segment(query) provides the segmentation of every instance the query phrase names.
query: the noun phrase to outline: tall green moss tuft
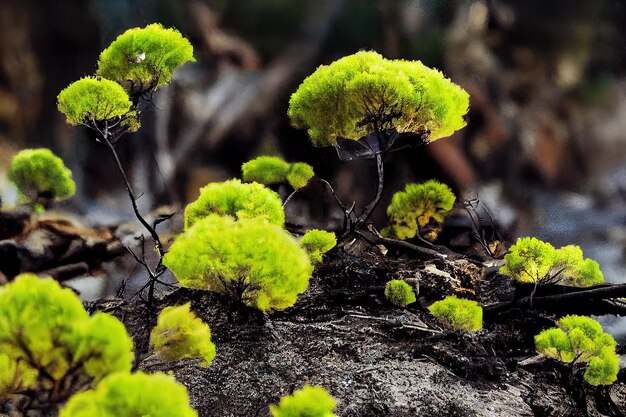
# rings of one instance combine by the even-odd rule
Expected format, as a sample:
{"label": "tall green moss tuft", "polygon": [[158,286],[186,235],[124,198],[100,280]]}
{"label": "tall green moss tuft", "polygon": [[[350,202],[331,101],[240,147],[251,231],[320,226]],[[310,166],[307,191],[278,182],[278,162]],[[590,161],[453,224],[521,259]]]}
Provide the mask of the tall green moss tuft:
{"label": "tall green moss tuft", "polygon": [[74,395],[60,413],[60,417],[137,417],[141,416],[158,417],[197,417],[196,413],[189,405],[189,401],[186,389],[183,385],[175,381],[173,377],[162,373],[148,374],[140,372],[133,374],[116,374],[108,377],[100,383],[96,389],[83,392]]}
{"label": "tall green moss tuft", "polygon": [[459,298],[455,296],[449,296],[442,300],[435,302],[429,308],[429,312],[442,320],[454,330],[467,331],[476,331],[482,329],[483,312],[482,307],[475,301]]}
{"label": "tall green moss tuft", "polygon": [[216,349],[211,340],[211,332],[209,326],[194,314],[190,309],[190,303],[180,306],[167,307],[159,313],[156,326],[152,331],[150,337],[150,347],[160,356],[169,361],[175,361],[183,359],[203,359],[202,366],[209,366],[216,354]]}
{"label": "tall green moss tuft", "polygon": [[139,94],[151,91],[171,81],[173,71],[187,62],[194,61],[193,54],[193,48],[187,39],[182,36],[176,29],[166,29],[161,24],[155,23],[142,28],[132,28],[120,35],[99,56],[97,75],[112,80],[125,87],[129,94]]}
{"label": "tall green moss tuft", "polygon": [[562,318],[557,322],[557,327],[544,330],[534,337],[537,352],[566,363],[581,364],[587,365],[584,375],[585,381],[592,385],[609,385],[616,381],[619,368],[619,356],[615,353],[616,343],[610,334],[604,332],[600,324],[591,318],[583,316],[570,315]]}
{"label": "tall green moss tuft", "polygon": [[453,207],[456,197],[448,186],[437,181],[430,180],[420,184],[408,184],[403,191],[395,193],[387,210],[390,221],[389,227],[385,229],[385,233],[400,239],[407,239],[415,237],[420,231],[420,227],[424,227],[433,219],[439,222],[443,222],[445,216]]}
{"label": "tall green moss tuft", "polygon": [[316,229],[314,229],[309,231],[301,238],[300,243],[302,247],[307,253],[314,264],[318,264],[322,262],[322,255],[324,254],[336,246],[337,242],[336,237],[334,233]]}
{"label": "tall green moss tuft", "polygon": [[584,287],[604,282],[603,274],[597,262],[591,259],[583,257],[583,253],[579,246],[570,245],[555,249],[551,244],[532,237],[519,238],[516,243],[510,247],[509,251],[504,258],[505,263],[499,272],[520,282],[541,285],[553,283],[561,283],[567,285]]}
{"label": "tall green moss tuft", "polygon": [[62,160],[47,149],[42,148],[40,149],[29,149],[23,150],[16,154],[13,158],[7,174],[9,181],[15,184],[21,194],[24,198],[33,202],[42,197],[52,199],[61,200],[74,196],[76,187],[70,170],[66,168]]}
{"label": "tall green moss tuft", "polygon": [[336,406],[336,401],[324,388],[315,386],[305,385],[302,389],[295,391],[292,395],[288,395],[281,398],[279,404],[270,405],[270,412],[273,417],[338,417],[333,413]]}
{"label": "tall green moss tuft", "polygon": [[307,255],[294,237],[280,227],[269,223],[261,218],[242,218],[238,220],[228,216],[209,215],[197,221],[182,234],[177,237],[164,259],[164,264],[171,269],[183,287],[207,290],[222,293],[262,311],[281,310],[291,306],[296,302],[298,294],[306,290],[313,268]]}
{"label": "tall green moss tuft", "polygon": [[387,282],[384,293],[386,298],[393,304],[400,307],[405,307],[410,304],[416,302],[416,296],[412,287],[408,283],[403,280],[392,280]]}
{"label": "tall green moss tuft", "polygon": [[199,220],[211,214],[226,215],[239,219],[261,218],[272,224],[283,226],[285,218],[282,203],[278,194],[258,183],[243,183],[239,180],[233,179],[219,183],[211,183],[201,189],[199,198],[188,205],[185,210],[185,229],[189,228]]}
{"label": "tall green moss tuft", "polygon": [[12,282],[0,288],[0,365],[0,396],[27,390],[39,393],[41,398],[52,403],[61,400],[67,395],[84,386],[93,385],[108,375],[117,372],[129,372],[133,361],[132,342],[122,323],[110,315],[98,313],[90,317],[77,296],[70,289],[62,289],[58,283],[51,278],[41,279],[31,274],[22,274]]}
{"label": "tall green moss tuft", "polygon": [[[108,79],[96,77],[85,77],[71,84],[60,92],[57,98],[59,111],[65,115],[68,123],[72,125],[89,124],[94,125],[98,122],[109,121],[126,118],[131,110],[132,104],[127,94],[121,86],[115,82]],[[138,126],[130,131],[138,130]]]}
{"label": "tall green moss tuft", "polygon": [[430,139],[434,140],[450,135],[466,125],[464,118],[469,106],[469,96],[462,88],[453,83],[437,70],[427,67],[418,61],[389,60],[374,52],[363,51],[342,58],[328,65],[322,65],[315,72],[305,79],[290,99],[288,114],[294,127],[307,129],[313,144],[317,146],[330,146],[335,144],[337,137],[356,140],[371,133],[395,128],[399,132],[430,132]]}

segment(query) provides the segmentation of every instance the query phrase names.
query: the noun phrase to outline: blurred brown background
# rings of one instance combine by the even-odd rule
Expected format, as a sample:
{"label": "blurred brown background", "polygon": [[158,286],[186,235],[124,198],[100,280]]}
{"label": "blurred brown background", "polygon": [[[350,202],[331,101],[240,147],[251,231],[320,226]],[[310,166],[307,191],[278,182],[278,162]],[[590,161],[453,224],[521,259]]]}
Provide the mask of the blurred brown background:
{"label": "blurred brown background", "polygon": [[[622,281],[626,276],[625,258],[626,226],[626,40],[626,3],[619,0],[514,1],[510,0],[191,0],[3,0],[0,6],[0,195],[6,206],[16,199],[3,174],[13,152],[26,147],[49,147],[64,159],[78,183],[78,195],[64,206],[93,224],[117,223],[131,218],[130,206],[111,160],[84,130],[67,126],[56,108],[56,94],[70,82],[94,72],[99,52],[127,28],[156,22],[177,28],[193,42],[197,62],[180,69],[171,85],[159,92],[144,110],[142,131],[124,138],[119,148],[145,211],[163,204],[181,205],[196,197],[199,186],[239,175],[240,164],[259,154],[274,154],[312,164],[319,176],[330,179],[344,200],[366,201],[374,191],[374,171],[370,161],[339,163],[333,148],[313,149],[303,132],[290,128],[286,113],[290,93],[319,65],[363,49],[374,49],[389,58],[419,59],[442,70],[472,95],[468,126],[456,135],[419,149],[396,153],[389,158],[385,198],[375,217],[376,225],[384,225],[386,202],[407,182],[437,177],[451,185],[462,199],[478,197],[489,206],[508,239],[532,233],[557,245],[575,243],[600,262],[608,281]],[[310,223],[332,228],[333,210],[320,203],[320,190],[311,190],[301,198],[311,204],[294,206],[295,214]]]}

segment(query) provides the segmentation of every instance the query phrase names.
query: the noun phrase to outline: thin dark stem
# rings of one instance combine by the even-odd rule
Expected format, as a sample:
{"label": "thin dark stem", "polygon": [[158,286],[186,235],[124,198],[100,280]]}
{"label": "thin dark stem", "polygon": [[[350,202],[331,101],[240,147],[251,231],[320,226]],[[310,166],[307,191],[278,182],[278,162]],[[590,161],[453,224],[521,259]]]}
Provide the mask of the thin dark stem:
{"label": "thin dark stem", "polygon": [[379,203],[381,199],[383,193],[384,183],[384,168],[383,157],[380,152],[376,154],[376,162],[378,178],[377,188],[375,198],[364,208],[359,217],[359,221],[365,223],[371,216],[373,212]]}
{"label": "thin dark stem", "polygon": [[130,199],[135,216],[148,232],[154,241],[159,259],[156,267],[154,271],[151,270],[145,261],[141,263],[147,271],[150,277],[150,281],[148,287],[148,303],[151,304],[154,298],[155,285],[157,281],[157,277],[161,275],[163,268],[162,262],[165,251],[159,236],[154,227],[149,224],[141,214],[138,209],[136,201],[137,199],[132,188],[116,150],[110,139],[110,135],[108,125],[105,125],[105,129],[102,133],[102,140],[114,157],[118,170],[124,182],[128,195]]}
{"label": "thin dark stem", "polygon": [[160,256],[164,254],[163,246],[159,236],[154,229],[145,219],[140,213],[137,206],[136,198],[129,181],[118,155],[114,147],[107,136],[103,136],[103,140],[113,155],[119,172],[123,180],[130,199],[135,216],[149,233],[155,242],[156,248]]}

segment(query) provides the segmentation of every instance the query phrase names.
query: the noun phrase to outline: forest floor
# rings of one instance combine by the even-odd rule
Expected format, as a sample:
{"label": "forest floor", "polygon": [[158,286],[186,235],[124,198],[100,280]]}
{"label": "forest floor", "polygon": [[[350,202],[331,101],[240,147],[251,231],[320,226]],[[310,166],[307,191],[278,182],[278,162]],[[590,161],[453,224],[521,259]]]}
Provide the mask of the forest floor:
{"label": "forest floor", "polygon": [[[485,315],[484,330],[463,334],[446,330],[423,307],[449,293],[479,300],[483,305],[512,299],[515,289],[509,280],[467,260],[421,259],[394,255],[360,257],[333,250],[315,273],[309,288],[292,308],[263,317],[256,312],[238,308],[216,294],[180,289],[163,298],[151,314],[141,303],[117,299],[97,302],[89,308],[111,312],[122,320],[135,340],[138,368],[144,370],[170,372],[188,388],[192,405],[201,417],[252,416],[268,417],[271,403],[307,383],[324,386],[338,401],[338,415],[342,417],[467,416],[619,416],[626,414],[626,381],[621,371],[618,381],[609,388],[595,388],[583,383],[580,373],[571,374],[565,365],[535,355],[533,338],[540,330],[555,325],[550,313],[520,307]],[[194,360],[167,363],[148,353],[149,321],[153,321],[161,307],[191,302],[193,310],[209,324],[218,355],[207,369]],[[418,291],[418,302],[404,309],[392,306],[384,297],[384,285],[389,279],[406,278]]]}

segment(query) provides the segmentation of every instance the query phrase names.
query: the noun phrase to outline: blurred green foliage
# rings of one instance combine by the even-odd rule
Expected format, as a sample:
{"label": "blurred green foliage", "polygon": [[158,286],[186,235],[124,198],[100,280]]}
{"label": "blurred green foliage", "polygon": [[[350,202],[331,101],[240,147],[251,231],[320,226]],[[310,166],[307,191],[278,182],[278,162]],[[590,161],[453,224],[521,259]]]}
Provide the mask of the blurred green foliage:
{"label": "blurred green foliage", "polygon": [[75,194],[76,187],[72,177],[71,171],[66,167],[61,159],[55,155],[49,149],[42,148],[38,149],[28,149],[20,151],[13,157],[7,173],[8,180],[15,184],[23,198],[31,202],[35,202],[39,198],[43,197],[52,199],[61,200],[71,197]]}
{"label": "blurred green foliage", "polygon": [[60,413],[60,417],[137,417],[141,416],[160,417],[197,417],[196,412],[190,408],[188,396],[185,386],[177,382],[172,376],[161,373],[147,374],[138,372],[133,374],[123,373],[114,374],[103,380],[96,389],[83,392],[74,395]]}
{"label": "blurred green foliage", "polygon": [[90,317],[77,296],[70,289],[64,289],[52,278],[41,279],[33,274],[21,274],[12,282],[0,288],[0,365],[0,393],[0,397],[20,391],[49,392],[51,402],[77,388],[74,384],[91,386],[111,373],[130,371],[133,359],[132,342],[122,323],[112,316],[100,312]]}

